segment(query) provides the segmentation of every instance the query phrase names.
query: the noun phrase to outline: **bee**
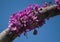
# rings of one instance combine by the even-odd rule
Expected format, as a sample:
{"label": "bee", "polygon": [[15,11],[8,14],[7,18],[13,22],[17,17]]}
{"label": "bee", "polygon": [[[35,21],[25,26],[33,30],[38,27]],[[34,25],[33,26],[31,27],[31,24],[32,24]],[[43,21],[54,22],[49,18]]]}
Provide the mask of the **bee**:
{"label": "bee", "polygon": [[36,35],[38,34],[36,33],[38,33],[36,29],[35,28],[33,34]]}

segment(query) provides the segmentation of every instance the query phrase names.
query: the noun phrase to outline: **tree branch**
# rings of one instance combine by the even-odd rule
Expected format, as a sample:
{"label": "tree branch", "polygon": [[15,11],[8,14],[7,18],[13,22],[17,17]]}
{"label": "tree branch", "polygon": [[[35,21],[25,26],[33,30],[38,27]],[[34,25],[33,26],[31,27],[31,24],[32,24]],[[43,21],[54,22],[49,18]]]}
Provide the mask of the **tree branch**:
{"label": "tree branch", "polygon": [[[42,13],[43,14],[39,14],[37,15],[39,20],[40,21],[45,20],[43,19],[53,17],[59,15],[60,15],[60,13],[57,9],[56,5],[50,5],[52,6],[47,6],[46,8],[42,8],[42,10],[38,11]],[[12,32],[8,29],[10,28],[6,28],[3,32],[0,33],[0,42],[12,42],[17,36],[18,35],[14,32]],[[22,27],[20,30],[20,35],[23,33],[24,29]]]}

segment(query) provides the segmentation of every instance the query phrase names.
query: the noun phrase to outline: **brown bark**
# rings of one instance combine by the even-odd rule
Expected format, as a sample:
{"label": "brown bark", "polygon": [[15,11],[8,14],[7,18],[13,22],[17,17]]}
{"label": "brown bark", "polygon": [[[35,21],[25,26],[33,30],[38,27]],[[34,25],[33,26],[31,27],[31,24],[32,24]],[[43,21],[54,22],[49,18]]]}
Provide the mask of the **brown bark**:
{"label": "brown bark", "polygon": [[[39,15],[40,14],[37,15],[39,20],[40,21],[41,21],[46,18],[54,17],[55,16],[60,15],[60,12],[57,10],[56,5],[52,5],[45,8],[41,8],[43,9],[39,11],[43,13]],[[10,31],[9,28],[7,28],[2,32],[0,34],[0,42],[12,42],[17,36],[17,34],[13,32]],[[20,34],[24,33],[23,32],[23,28],[21,29],[20,30]]]}

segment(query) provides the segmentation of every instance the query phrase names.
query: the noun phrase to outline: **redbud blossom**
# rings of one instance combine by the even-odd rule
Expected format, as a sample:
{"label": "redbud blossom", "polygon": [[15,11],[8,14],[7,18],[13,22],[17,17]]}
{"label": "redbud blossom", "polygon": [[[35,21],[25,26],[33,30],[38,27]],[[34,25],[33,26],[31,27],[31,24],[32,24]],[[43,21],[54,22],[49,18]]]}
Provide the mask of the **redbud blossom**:
{"label": "redbud blossom", "polygon": [[60,12],[60,0],[55,0],[55,1],[57,5],[57,8]]}
{"label": "redbud blossom", "polygon": [[[19,35],[19,31],[20,29],[24,28],[24,32],[26,33],[26,32],[30,31],[35,28],[43,25],[45,23],[45,20],[39,21],[38,16],[37,16],[39,13],[38,13],[39,10],[38,9],[41,7],[38,5],[37,4],[34,4],[33,6],[32,5],[29,5],[25,10],[15,13],[10,17],[10,19],[9,19],[9,26],[8,26],[10,30],[11,30],[12,32],[16,32]],[[34,13],[35,10],[37,13]],[[33,7],[33,6],[35,6]]]}

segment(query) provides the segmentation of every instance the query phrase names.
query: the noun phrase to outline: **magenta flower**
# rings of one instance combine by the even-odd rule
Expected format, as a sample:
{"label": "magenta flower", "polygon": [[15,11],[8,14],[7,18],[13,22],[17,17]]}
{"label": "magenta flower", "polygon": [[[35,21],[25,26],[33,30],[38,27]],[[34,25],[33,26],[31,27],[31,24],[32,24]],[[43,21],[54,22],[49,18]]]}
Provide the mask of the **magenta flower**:
{"label": "magenta flower", "polygon": [[[21,28],[24,28],[24,31],[25,33],[37,27],[42,26],[45,22],[45,20],[39,21],[37,15],[38,14],[33,12],[37,10],[38,13],[39,10],[37,9],[41,7],[40,6],[36,4],[33,5],[29,5],[26,9],[27,10],[20,11],[22,12],[15,13],[10,17],[9,22],[9,26],[8,26],[11,31],[14,32],[15,32],[19,35],[20,34],[19,31]],[[34,7],[33,8],[33,6],[34,6]]]}
{"label": "magenta flower", "polygon": [[35,10],[38,11],[39,7],[40,8],[42,7],[37,4],[35,4],[33,5]]}
{"label": "magenta flower", "polygon": [[55,0],[55,1],[57,5],[57,8],[60,12],[60,0]]}
{"label": "magenta flower", "polygon": [[45,2],[43,7],[47,7],[47,4],[49,3]]}

